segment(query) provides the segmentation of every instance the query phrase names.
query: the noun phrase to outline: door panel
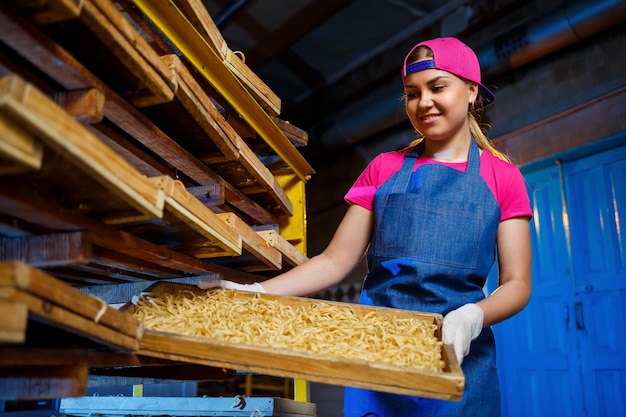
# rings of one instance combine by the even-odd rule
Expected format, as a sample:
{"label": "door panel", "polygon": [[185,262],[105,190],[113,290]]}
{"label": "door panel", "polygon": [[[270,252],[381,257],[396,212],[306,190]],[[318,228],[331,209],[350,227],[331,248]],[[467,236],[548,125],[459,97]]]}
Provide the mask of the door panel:
{"label": "door panel", "polygon": [[[524,172],[529,188],[534,215],[531,225],[533,253],[533,290],[530,303],[522,313],[494,327],[498,344],[498,353],[504,416],[553,415],[579,417],[609,415],[626,415],[626,201],[626,145],[621,146],[570,160],[565,156],[561,162]],[[489,277],[488,288],[492,291],[496,285],[496,273]]]}
{"label": "door panel", "polygon": [[624,319],[626,283],[626,270],[624,260],[626,253],[623,243],[623,225],[626,220],[626,146],[579,160],[563,166],[571,221],[572,249],[574,262],[575,294],[580,311],[578,330],[583,377],[582,383],[588,415],[626,415],[626,323]]}
{"label": "door panel", "polygon": [[[546,169],[527,175],[526,180],[531,187],[530,196],[533,209],[533,220],[530,225],[533,250],[533,289],[530,303],[521,313],[493,328],[497,338],[500,375],[503,395],[504,416],[554,415],[572,417],[582,416],[578,412],[582,406],[579,393],[572,392],[571,373],[577,373],[578,363],[571,364],[572,339],[566,324],[573,313],[568,310],[568,300],[564,295],[571,292],[571,267],[566,260],[570,258],[565,223],[559,172],[555,165]],[[493,270],[488,283],[490,291],[497,287],[497,274]]]}

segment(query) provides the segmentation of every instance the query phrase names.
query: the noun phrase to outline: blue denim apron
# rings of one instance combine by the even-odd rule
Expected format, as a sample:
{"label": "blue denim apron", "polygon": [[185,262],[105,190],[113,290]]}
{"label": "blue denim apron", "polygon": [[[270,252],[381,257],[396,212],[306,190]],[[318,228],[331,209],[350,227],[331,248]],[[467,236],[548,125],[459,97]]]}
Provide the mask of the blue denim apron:
{"label": "blue denim apron", "polygon": [[[373,235],[367,257],[369,270],[359,302],[363,304],[445,314],[467,303],[475,303],[484,298],[483,288],[487,275],[495,260],[496,233],[500,218],[500,208],[493,194],[479,173],[480,156],[478,147],[472,139],[466,173],[437,163],[422,165],[412,174],[416,159],[423,150],[423,142],[407,154],[401,169],[378,189],[374,198],[375,222]],[[432,399],[378,392],[350,387],[346,389],[344,403],[344,417],[472,416],[500,416],[500,403],[494,337],[490,328],[485,328],[477,339],[472,343],[469,355],[465,357],[462,366],[466,381],[462,402]]]}

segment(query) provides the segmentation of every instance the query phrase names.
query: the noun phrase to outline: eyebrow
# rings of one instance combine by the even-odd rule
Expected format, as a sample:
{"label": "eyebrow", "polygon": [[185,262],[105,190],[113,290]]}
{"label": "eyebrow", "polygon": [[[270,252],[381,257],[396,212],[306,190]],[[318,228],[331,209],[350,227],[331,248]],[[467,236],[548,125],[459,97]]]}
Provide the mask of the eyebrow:
{"label": "eyebrow", "polygon": [[[452,78],[448,75],[439,75],[430,80],[425,84],[430,85],[431,85],[435,83],[441,79],[442,78]],[[412,84],[405,84],[405,88],[416,88],[418,87]]]}

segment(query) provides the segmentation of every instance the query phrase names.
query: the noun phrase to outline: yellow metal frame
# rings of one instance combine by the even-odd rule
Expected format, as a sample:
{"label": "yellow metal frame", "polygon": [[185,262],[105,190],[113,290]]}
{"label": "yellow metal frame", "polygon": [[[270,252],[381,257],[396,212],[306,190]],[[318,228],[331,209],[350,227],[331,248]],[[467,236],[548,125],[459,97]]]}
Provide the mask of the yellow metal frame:
{"label": "yellow metal frame", "polygon": [[302,402],[310,402],[309,387],[309,382],[303,379],[296,378],[298,379],[294,379],[294,400]]}
{"label": "yellow metal frame", "polygon": [[288,217],[284,216],[279,216],[280,235],[288,241],[297,249],[305,255],[307,254],[306,212],[305,189],[305,183],[292,173],[274,173],[276,180],[292,203],[293,207],[293,215]]}
{"label": "yellow metal frame", "polygon": [[289,166],[300,179],[307,181],[314,172],[312,168],[280,129],[206,41],[193,26],[172,0],[132,0],[155,25],[217,90],[240,115],[269,145]]}

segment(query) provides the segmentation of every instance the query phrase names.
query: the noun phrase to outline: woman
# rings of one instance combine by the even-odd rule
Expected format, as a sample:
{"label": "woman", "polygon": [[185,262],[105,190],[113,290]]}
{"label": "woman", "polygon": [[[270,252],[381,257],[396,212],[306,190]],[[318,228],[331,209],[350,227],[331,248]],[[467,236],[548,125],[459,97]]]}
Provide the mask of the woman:
{"label": "woman", "polygon": [[[421,137],[404,150],[380,154],[370,163],[346,195],[350,207],[327,248],[320,254],[288,272],[259,284],[247,286],[221,281],[221,286],[284,295],[303,296],[313,294],[338,283],[358,264],[366,250],[369,270],[360,299],[363,304],[416,310],[443,314],[443,342],[452,344],[467,381],[462,402],[418,398],[351,388],[346,388],[344,416],[498,416],[500,409],[494,338],[490,326],[514,315],[528,303],[531,286],[531,254],[528,222],[532,214],[524,182],[519,169],[493,147],[478,125],[474,113],[494,101],[494,95],[482,85],[478,59],[470,48],[456,38],[439,38],[419,43],[409,52],[402,66],[406,111],[409,119]],[[498,253],[499,288],[487,297],[482,293],[486,278]]]}

